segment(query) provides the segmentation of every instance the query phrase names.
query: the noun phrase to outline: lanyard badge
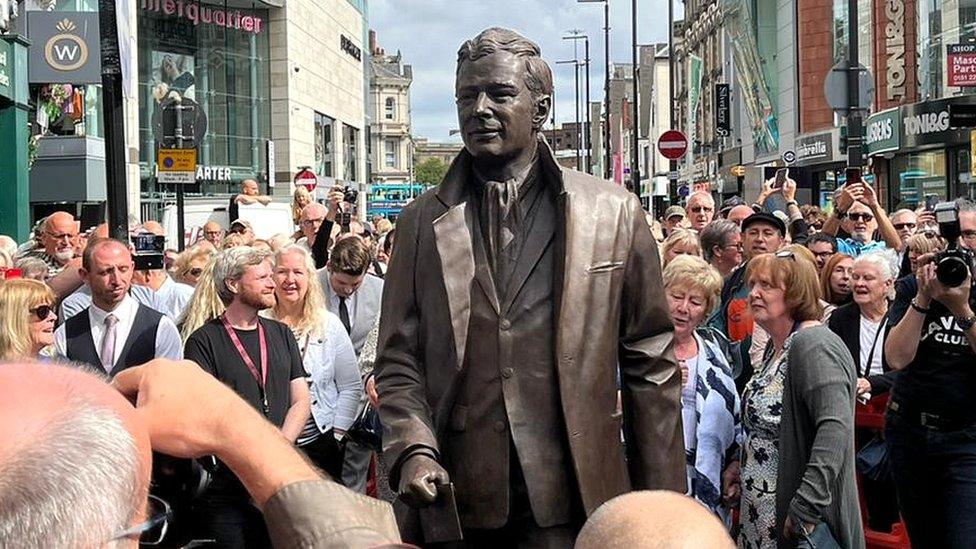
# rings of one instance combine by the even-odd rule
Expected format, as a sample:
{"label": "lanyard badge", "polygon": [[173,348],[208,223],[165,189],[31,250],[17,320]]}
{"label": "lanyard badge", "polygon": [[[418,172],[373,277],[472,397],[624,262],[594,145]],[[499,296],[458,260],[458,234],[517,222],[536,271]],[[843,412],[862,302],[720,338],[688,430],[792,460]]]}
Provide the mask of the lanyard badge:
{"label": "lanyard badge", "polygon": [[235,331],[226,317],[222,315],[221,319],[225,329],[246,366],[257,383],[262,397],[262,410],[266,418],[270,415],[270,408],[268,403],[266,390],[267,374],[267,347],[264,329],[259,320],[258,323],[258,331],[260,355],[260,371],[255,365],[252,359],[245,349]]}

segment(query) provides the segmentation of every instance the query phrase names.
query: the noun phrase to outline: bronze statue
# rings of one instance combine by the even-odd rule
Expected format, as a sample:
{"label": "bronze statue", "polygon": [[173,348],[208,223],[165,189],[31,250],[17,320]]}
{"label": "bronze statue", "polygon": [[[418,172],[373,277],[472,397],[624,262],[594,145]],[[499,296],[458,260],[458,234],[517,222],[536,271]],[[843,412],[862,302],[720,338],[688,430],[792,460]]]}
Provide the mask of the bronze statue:
{"label": "bronze statue", "polygon": [[[434,502],[438,485],[453,481],[465,540],[503,546],[570,546],[586,516],[611,497],[636,489],[687,490],[680,413],[680,379],[671,348],[672,329],[662,288],[659,255],[638,199],[623,188],[557,165],[540,132],[551,108],[552,74],[535,44],[513,31],[492,27],[462,45],[458,54],[456,92],[459,123],[465,146],[440,185],[411,203],[399,217],[397,240],[384,291],[376,375],[391,487],[415,508]],[[623,415],[616,413],[618,362],[623,405]],[[623,425],[627,446],[619,438]]]}

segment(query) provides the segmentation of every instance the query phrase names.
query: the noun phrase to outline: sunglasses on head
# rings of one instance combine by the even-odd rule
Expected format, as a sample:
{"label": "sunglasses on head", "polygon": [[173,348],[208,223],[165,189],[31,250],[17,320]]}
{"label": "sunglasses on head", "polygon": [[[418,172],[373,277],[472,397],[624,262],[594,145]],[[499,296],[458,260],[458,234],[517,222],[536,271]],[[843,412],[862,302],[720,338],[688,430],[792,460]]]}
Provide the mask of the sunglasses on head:
{"label": "sunglasses on head", "polygon": [[861,221],[868,222],[873,220],[874,216],[869,213],[855,213],[857,212],[848,214],[849,219],[856,222]]}
{"label": "sunglasses on head", "polygon": [[45,304],[31,309],[28,311],[35,315],[38,321],[42,321],[47,319],[52,312],[54,311],[54,307],[47,304]]}

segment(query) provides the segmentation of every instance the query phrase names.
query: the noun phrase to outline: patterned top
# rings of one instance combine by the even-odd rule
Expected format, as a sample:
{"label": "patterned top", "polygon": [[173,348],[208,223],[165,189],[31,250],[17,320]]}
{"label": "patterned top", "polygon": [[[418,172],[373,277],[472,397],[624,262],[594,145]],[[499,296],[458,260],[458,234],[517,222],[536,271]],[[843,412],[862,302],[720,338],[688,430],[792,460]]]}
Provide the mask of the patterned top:
{"label": "patterned top", "polygon": [[48,267],[48,277],[54,277],[60,274],[65,269],[66,265],[62,265],[55,257],[50,255],[45,252],[44,248],[40,248],[25,252],[25,253],[18,255],[17,259],[29,257],[38,258],[44,261]]}
{"label": "patterned top", "polygon": [[741,529],[738,546],[745,549],[777,547],[776,514],[776,494],[779,453],[779,428],[782,417],[782,405],[785,379],[788,368],[787,358],[793,335],[785,341],[782,353],[774,358],[773,344],[768,345],[761,365],[745,388],[742,400],[744,404],[743,425],[745,436],[741,466]]}

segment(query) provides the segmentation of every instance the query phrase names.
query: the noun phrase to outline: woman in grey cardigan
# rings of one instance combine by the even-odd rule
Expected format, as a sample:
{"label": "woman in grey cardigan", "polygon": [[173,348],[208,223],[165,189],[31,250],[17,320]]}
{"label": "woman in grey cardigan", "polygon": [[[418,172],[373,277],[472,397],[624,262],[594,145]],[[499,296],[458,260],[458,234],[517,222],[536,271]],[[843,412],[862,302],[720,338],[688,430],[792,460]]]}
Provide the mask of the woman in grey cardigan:
{"label": "woman in grey cardigan", "polygon": [[748,302],[755,321],[771,335],[763,361],[748,384],[742,397],[745,438],[741,467],[741,532],[738,546],[750,548],[793,547],[805,536],[819,537],[829,532],[843,548],[863,548],[865,543],[860,517],[854,466],[854,410],[856,379],[853,359],[843,342],[819,322],[822,313],[815,267],[811,259],[800,252],[789,250],[752,259],[746,275],[751,288]]}

